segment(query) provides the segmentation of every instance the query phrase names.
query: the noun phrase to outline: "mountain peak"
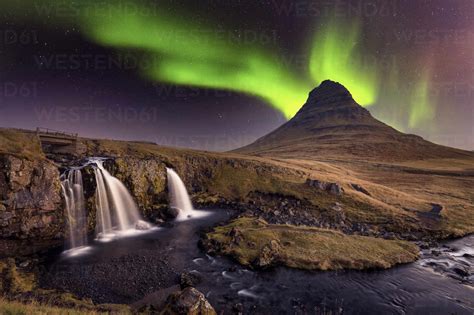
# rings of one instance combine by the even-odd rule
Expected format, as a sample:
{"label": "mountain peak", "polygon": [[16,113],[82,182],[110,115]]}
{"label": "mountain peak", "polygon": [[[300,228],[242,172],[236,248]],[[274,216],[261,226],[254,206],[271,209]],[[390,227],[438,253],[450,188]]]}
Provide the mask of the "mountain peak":
{"label": "mountain peak", "polygon": [[235,151],[240,153],[297,159],[323,159],[327,158],[346,159],[373,159],[379,161],[398,161],[416,159],[465,156],[466,152],[433,144],[417,136],[404,134],[394,129],[373,117],[367,109],[359,105],[352,97],[351,93],[341,84],[337,82],[326,80],[310,92],[307,101],[294,117],[274,131],[251,144]]}
{"label": "mountain peak", "polygon": [[307,101],[294,117],[288,122],[288,126],[302,128],[309,130],[342,126],[356,125],[361,126],[372,125],[381,125],[381,123],[374,119],[368,111],[357,103],[352,97],[351,93],[340,83],[329,80],[325,80],[317,87],[310,92]]}
{"label": "mountain peak", "polygon": [[338,82],[337,82],[330,80],[324,80],[319,86],[315,88],[310,92],[310,96],[316,97],[320,96],[337,95],[342,95],[351,96],[350,92],[348,91],[346,87]]}
{"label": "mountain peak", "polygon": [[316,107],[320,109],[325,108],[339,107],[343,106],[344,107],[350,106],[351,107],[361,107],[354,100],[351,94],[347,89],[347,88],[338,82],[333,81],[329,80],[325,80],[317,87],[312,90],[309,94],[308,99],[306,103],[303,107],[301,111]]}

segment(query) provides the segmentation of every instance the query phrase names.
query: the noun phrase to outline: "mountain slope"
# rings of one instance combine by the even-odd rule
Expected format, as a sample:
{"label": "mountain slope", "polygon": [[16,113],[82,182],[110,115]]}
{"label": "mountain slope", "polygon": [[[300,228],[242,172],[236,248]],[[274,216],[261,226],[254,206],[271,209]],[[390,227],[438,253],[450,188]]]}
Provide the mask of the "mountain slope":
{"label": "mountain slope", "polygon": [[366,160],[389,161],[399,161],[432,158],[452,158],[473,157],[472,153],[434,144],[423,139],[419,136],[404,134],[377,120],[367,110],[356,103],[347,89],[339,83],[327,80],[310,92],[307,102],[292,119],[274,131],[251,144],[235,151],[239,153],[254,155],[304,159],[323,158],[349,159],[356,158]]}

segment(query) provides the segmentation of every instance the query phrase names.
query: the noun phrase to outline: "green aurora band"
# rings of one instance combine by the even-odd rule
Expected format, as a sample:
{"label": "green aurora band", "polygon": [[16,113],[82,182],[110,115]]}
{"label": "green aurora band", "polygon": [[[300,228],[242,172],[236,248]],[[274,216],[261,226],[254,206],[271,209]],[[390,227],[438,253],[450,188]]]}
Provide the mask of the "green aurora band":
{"label": "green aurora band", "polygon": [[150,54],[155,62],[150,66],[144,67],[140,70],[147,77],[153,80],[172,84],[229,90],[257,96],[267,101],[284,114],[288,119],[294,116],[306,99],[307,94],[313,86],[327,79],[338,81],[348,88],[357,102],[364,106],[373,104],[376,100],[378,91],[376,69],[359,65],[355,46],[360,34],[360,27],[356,25],[338,25],[331,23],[329,27],[320,31],[315,38],[309,63],[312,79],[300,79],[280,65],[276,57],[260,48],[227,43],[219,37],[219,32],[210,27],[205,27],[187,22],[183,16],[179,19],[163,14],[151,17],[128,13],[119,7],[112,6],[102,8],[106,14],[96,11],[95,15],[90,13],[84,16],[81,26],[91,39],[103,45],[118,48],[139,49]]}
{"label": "green aurora band", "polygon": [[348,24],[331,22],[327,24],[326,28],[317,33],[314,39],[310,61],[310,74],[317,84],[329,78],[342,84],[350,91],[356,101],[363,106],[367,106],[373,104],[377,99],[377,93],[379,89],[377,71],[376,67],[372,66],[362,66],[361,58],[356,49],[357,43],[360,38],[360,28],[359,23]]}
{"label": "green aurora band", "polygon": [[431,99],[429,91],[430,91],[429,87],[430,85],[429,76],[428,72],[425,72],[412,90],[410,96],[409,103],[411,110],[409,116],[408,127],[413,128],[417,127],[423,122],[432,120],[435,116],[435,101]]}
{"label": "green aurora band", "polygon": [[[192,23],[192,17],[181,14],[177,16],[170,14],[164,9],[147,7],[133,0],[117,1],[105,0],[98,2],[91,0],[44,0],[40,3],[33,0],[25,0],[21,2],[5,2],[5,8],[14,13],[16,19],[41,21],[45,15],[51,16],[52,25],[63,27],[77,26],[85,36],[98,44],[141,56],[153,62],[140,66],[141,75],[151,80],[171,84],[235,91],[258,97],[269,103],[288,119],[294,116],[306,100],[308,92],[322,81],[328,79],[337,81],[346,86],[357,102],[363,106],[374,104],[383,105],[385,95],[394,96],[398,107],[406,114],[401,117],[385,117],[400,126],[405,125],[414,128],[434,118],[435,108],[429,94],[431,84],[427,72],[407,91],[401,92],[400,87],[410,80],[400,78],[398,66],[387,74],[373,65],[364,64],[360,45],[361,25],[358,21],[351,23],[339,20],[331,20],[316,32],[310,45],[307,75],[296,74],[286,68],[277,56],[266,48],[228,42],[221,36],[226,30],[207,25]],[[70,7],[71,12],[59,13]],[[392,81],[387,87],[386,80]]]}
{"label": "green aurora band", "polygon": [[209,27],[194,25],[185,21],[184,18],[178,19],[165,15],[149,17],[131,14],[113,6],[104,8],[108,14],[90,14],[84,15],[81,26],[89,37],[102,45],[125,49],[137,49],[148,54],[153,62],[141,68],[141,72],[150,79],[173,84],[228,90],[245,93],[262,98],[284,114],[286,118],[291,118],[299,109],[305,101],[308,92],[312,86],[311,82],[300,81],[294,74],[280,66],[275,56],[261,49],[228,43],[220,38],[220,33]]}

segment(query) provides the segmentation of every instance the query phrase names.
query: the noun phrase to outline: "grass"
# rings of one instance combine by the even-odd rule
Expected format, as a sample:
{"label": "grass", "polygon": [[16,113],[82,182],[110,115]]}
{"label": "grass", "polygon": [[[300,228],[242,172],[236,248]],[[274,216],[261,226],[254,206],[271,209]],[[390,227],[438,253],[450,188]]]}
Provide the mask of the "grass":
{"label": "grass", "polygon": [[346,235],[337,231],[317,228],[291,226],[287,225],[271,225],[260,219],[245,217],[233,221],[225,226],[215,228],[213,232],[208,233],[205,243],[216,244],[220,254],[229,255],[237,260],[241,265],[254,266],[262,259],[262,255],[268,255],[270,249],[275,252],[274,257],[269,257],[273,264],[279,264],[294,268],[316,270],[354,269],[359,270],[373,268],[389,268],[397,264],[412,262],[418,258],[419,250],[415,244],[406,241],[388,240],[370,237]]}
{"label": "grass", "polygon": [[131,314],[128,306],[111,304],[95,305],[90,299],[79,299],[70,293],[58,292],[55,290],[47,290],[39,288],[37,279],[34,273],[30,272],[26,272],[17,268],[13,258],[0,260],[0,314],[23,314],[27,315],[32,314],[43,314],[47,315],[64,314]]}
{"label": "grass", "polygon": [[19,130],[13,129],[6,129],[0,128],[0,154],[10,154],[20,158],[25,158],[29,160],[42,159],[44,158],[44,154],[41,148],[39,140],[33,132],[27,132]]}
{"label": "grass", "polygon": [[7,294],[20,294],[26,292],[30,292],[35,289],[36,283],[36,279],[34,274],[21,272],[17,269],[15,263],[14,259],[10,258],[8,259],[0,260],[0,277],[2,281],[0,283],[0,293]]}
{"label": "grass", "polygon": [[108,310],[107,311],[78,309],[57,307],[53,306],[45,305],[35,301],[27,303],[23,303],[14,301],[10,301],[0,298],[0,314],[5,315],[87,315],[114,314],[118,315],[127,314],[133,314],[128,310],[124,309]]}

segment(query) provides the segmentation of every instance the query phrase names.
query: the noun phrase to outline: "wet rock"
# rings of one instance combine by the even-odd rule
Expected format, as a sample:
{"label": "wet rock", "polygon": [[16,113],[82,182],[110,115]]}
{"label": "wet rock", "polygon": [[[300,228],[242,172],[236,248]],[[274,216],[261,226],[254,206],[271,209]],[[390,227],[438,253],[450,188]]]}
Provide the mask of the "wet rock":
{"label": "wet rock", "polygon": [[184,289],[188,287],[194,287],[198,285],[202,280],[202,279],[198,274],[194,273],[187,272],[183,272],[180,276],[180,285],[181,289]]}
{"label": "wet rock", "polygon": [[466,277],[470,276],[470,273],[468,267],[463,266],[459,265],[457,265],[453,267],[452,270],[454,272],[458,275],[462,277]]}
{"label": "wet rock", "polygon": [[135,228],[138,230],[149,230],[151,227],[151,225],[147,222],[140,220],[136,223]]}
{"label": "wet rock", "polygon": [[174,293],[169,296],[166,302],[166,306],[164,307],[163,314],[193,315],[212,315],[216,314],[215,310],[211,305],[206,299],[204,295],[196,289],[192,287],[188,287],[183,290]]}
{"label": "wet rock", "polygon": [[235,313],[233,314],[237,314],[239,315],[243,314],[244,310],[244,307],[242,303],[238,303],[233,305],[232,310]]}
{"label": "wet rock", "polygon": [[156,225],[160,225],[164,224],[165,221],[159,218],[156,218],[154,221],[154,222]]}
{"label": "wet rock", "polygon": [[163,214],[166,220],[171,220],[176,218],[179,214],[179,209],[172,207],[168,207],[163,210]]}
{"label": "wet rock", "polygon": [[27,260],[23,262],[18,265],[22,268],[25,268],[29,266],[31,262],[32,261]]}

